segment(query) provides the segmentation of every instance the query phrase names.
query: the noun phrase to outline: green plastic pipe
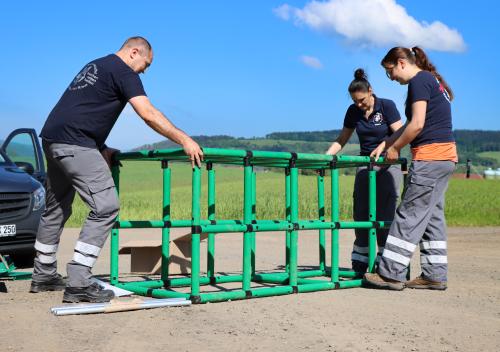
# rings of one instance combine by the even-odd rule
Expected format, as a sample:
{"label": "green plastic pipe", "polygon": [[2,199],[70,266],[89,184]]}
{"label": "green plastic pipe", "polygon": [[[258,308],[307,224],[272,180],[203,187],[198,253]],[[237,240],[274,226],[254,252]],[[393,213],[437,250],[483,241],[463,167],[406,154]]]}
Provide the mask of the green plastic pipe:
{"label": "green plastic pipe", "polygon": [[144,296],[148,296],[156,298],[184,298],[189,299],[191,295],[184,293],[163,289],[157,289],[140,286],[135,285],[131,283],[119,283],[113,286],[116,286],[128,290],[140,295]]}
{"label": "green plastic pipe", "polygon": [[[244,207],[243,212],[244,218],[244,222],[246,225],[250,225],[252,221],[252,205],[253,199],[252,194],[253,182],[252,178],[253,170],[251,165],[248,162],[244,167]],[[250,290],[252,272],[251,263],[251,248],[252,232],[244,232],[243,235],[243,271],[242,269],[243,274],[242,289],[246,291]]]}
{"label": "green plastic pipe", "polygon": [[[163,179],[163,200],[162,209],[163,221],[170,221],[171,201],[171,169],[170,169],[167,161],[162,161]],[[162,227],[162,254],[161,273],[161,277],[164,282],[168,279],[169,274],[170,252],[170,228]]]}
{"label": "green plastic pipe", "polygon": [[[256,222],[256,191],[257,193],[256,186],[256,172],[252,170],[252,222]],[[255,232],[252,232],[251,237],[251,269],[252,267],[251,273],[252,277],[255,273],[255,267],[256,245],[256,236]]]}
{"label": "green plastic pipe", "polygon": [[[373,168],[373,165],[370,165],[368,173],[369,183],[369,190],[368,188],[369,196],[369,221],[376,221],[376,172]],[[369,230],[369,239],[368,272],[374,272],[375,268],[375,263],[377,252],[377,231],[374,227]]]}
{"label": "green plastic pipe", "polygon": [[[339,222],[339,171],[335,166],[331,170],[331,218],[332,222]],[[331,280],[335,283],[339,281],[339,229],[331,229]]]}
{"label": "green plastic pipe", "polygon": [[[288,166],[285,170],[285,207],[286,207],[285,211],[287,223],[291,221],[291,213],[290,206],[291,208],[290,185],[290,170]],[[289,272],[290,266],[290,245],[291,229],[286,231],[285,246],[285,258],[286,262],[285,264],[286,272]]]}
{"label": "green plastic pipe", "polygon": [[[114,227],[111,231],[110,250],[110,282],[113,286],[118,283],[119,271],[119,259],[118,255],[119,249],[119,229]],[[119,198],[120,182],[120,171],[118,163],[112,166],[112,175],[115,185],[116,192]],[[116,221],[119,221],[119,215],[118,213]]]}
{"label": "green plastic pipe", "polygon": [[[323,222],[325,219],[324,191],[324,169],[321,169],[317,177],[317,182],[318,204],[318,213],[319,221]],[[325,270],[326,265],[325,264],[326,253],[325,252],[325,230],[320,228],[319,233],[319,266],[320,270]]]}
{"label": "green plastic pipe", "polygon": [[[290,168],[290,195],[291,199],[290,208],[290,219],[292,223],[298,222],[298,196],[299,192],[298,187],[298,169],[292,165]],[[292,230],[290,237],[290,274],[289,285],[296,286],[297,284],[298,248],[298,230]]]}
{"label": "green plastic pipe", "polygon": [[[208,177],[208,221],[214,221],[215,219],[216,198],[215,187],[215,171],[212,163],[207,163]],[[215,277],[215,233],[208,233],[207,253],[207,277]]]}
{"label": "green plastic pipe", "polygon": [[[200,292],[200,279],[199,275],[200,271],[200,234],[197,230],[197,233],[192,233],[192,239],[191,243],[192,247],[191,272],[191,296],[199,296]],[[192,181],[192,224],[194,228],[200,224],[200,204],[201,182],[201,169],[196,166],[193,168]]]}

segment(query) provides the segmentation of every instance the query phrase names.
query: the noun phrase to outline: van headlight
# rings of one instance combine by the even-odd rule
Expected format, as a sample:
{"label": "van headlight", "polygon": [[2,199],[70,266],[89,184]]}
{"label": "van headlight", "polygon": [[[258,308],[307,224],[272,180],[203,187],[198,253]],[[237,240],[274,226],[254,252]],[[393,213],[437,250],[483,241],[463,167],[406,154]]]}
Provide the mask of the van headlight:
{"label": "van headlight", "polygon": [[33,192],[33,197],[34,203],[32,211],[36,211],[42,208],[45,204],[45,190],[43,186],[40,186],[38,189]]}

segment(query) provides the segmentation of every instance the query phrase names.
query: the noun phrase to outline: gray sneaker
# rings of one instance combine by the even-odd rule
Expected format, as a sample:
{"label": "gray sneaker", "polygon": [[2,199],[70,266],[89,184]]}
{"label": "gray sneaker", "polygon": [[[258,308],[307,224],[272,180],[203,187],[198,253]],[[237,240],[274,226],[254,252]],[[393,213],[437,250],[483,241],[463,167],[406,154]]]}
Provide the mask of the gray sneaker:
{"label": "gray sneaker", "polygon": [[29,292],[34,293],[36,293],[48,291],[60,291],[64,290],[66,286],[66,282],[59,273],[56,276],[48,280],[40,281],[36,280],[32,280]]}
{"label": "gray sneaker", "polygon": [[405,288],[405,283],[395,280],[384,277],[376,273],[366,273],[363,277],[363,282],[366,286],[375,288],[393,290],[400,291]]}
{"label": "gray sneaker", "polygon": [[63,297],[63,302],[68,303],[73,303],[86,302],[97,303],[108,302],[114,298],[114,291],[110,290],[103,289],[100,285],[96,283],[92,283],[89,287],[66,287]]}

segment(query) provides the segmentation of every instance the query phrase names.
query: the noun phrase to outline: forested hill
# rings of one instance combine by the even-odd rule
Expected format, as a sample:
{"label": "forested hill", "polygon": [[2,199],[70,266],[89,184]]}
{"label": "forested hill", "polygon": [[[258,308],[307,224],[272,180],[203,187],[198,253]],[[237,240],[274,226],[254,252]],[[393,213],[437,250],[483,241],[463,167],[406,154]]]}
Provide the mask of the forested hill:
{"label": "forested hill", "polygon": [[[326,131],[282,132],[273,132],[263,137],[245,138],[239,138],[225,135],[209,136],[201,135],[192,137],[203,147],[255,150],[286,151],[291,151],[309,153],[324,153],[328,147],[339,135],[340,130],[328,130]],[[500,167],[500,131],[462,130],[455,130],[454,134],[457,144],[461,163],[469,158],[477,165],[496,167]],[[133,150],[148,149],[162,149],[179,147],[175,143],[165,140],[157,143],[140,146]],[[344,153],[354,155],[359,153],[358,139],[355,133],[344,149]]]}

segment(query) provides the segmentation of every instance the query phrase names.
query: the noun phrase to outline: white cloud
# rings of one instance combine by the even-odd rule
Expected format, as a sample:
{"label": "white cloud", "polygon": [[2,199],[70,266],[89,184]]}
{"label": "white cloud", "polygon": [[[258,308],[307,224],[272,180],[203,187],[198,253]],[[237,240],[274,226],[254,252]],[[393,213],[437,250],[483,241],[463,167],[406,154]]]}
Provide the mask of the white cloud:
{"label": "white cloud", "polygon": [[293,19],[295,25],[304,25],[316,31],[339,34],[355,45],[383,47],[398,45],[408,47],[417,45],[427,49],[439,51],[461,52],[465,50],[466,46],[461,34],[455,29],[450,28],[440,21],[429,23],[424,21],[420,22],[408,14],[405,8],[392,0],[331,0],[327,1],[310,1],[301,9],[284,4],[273,10],[280,19],[287,20]]}
{"label": "white cloud", "polygon": [[284,4],[274,9],[273,10],[276,16],[284,20],[289,20],[291,11],[292,8],[287,4]]}
{"label": "white cloud", "polygon": [[322,69],[323,67],[323,66],[321,62],[318,58],[304,55],[300,57],[300,61],[305,65],[312,68],[317,69]]}

